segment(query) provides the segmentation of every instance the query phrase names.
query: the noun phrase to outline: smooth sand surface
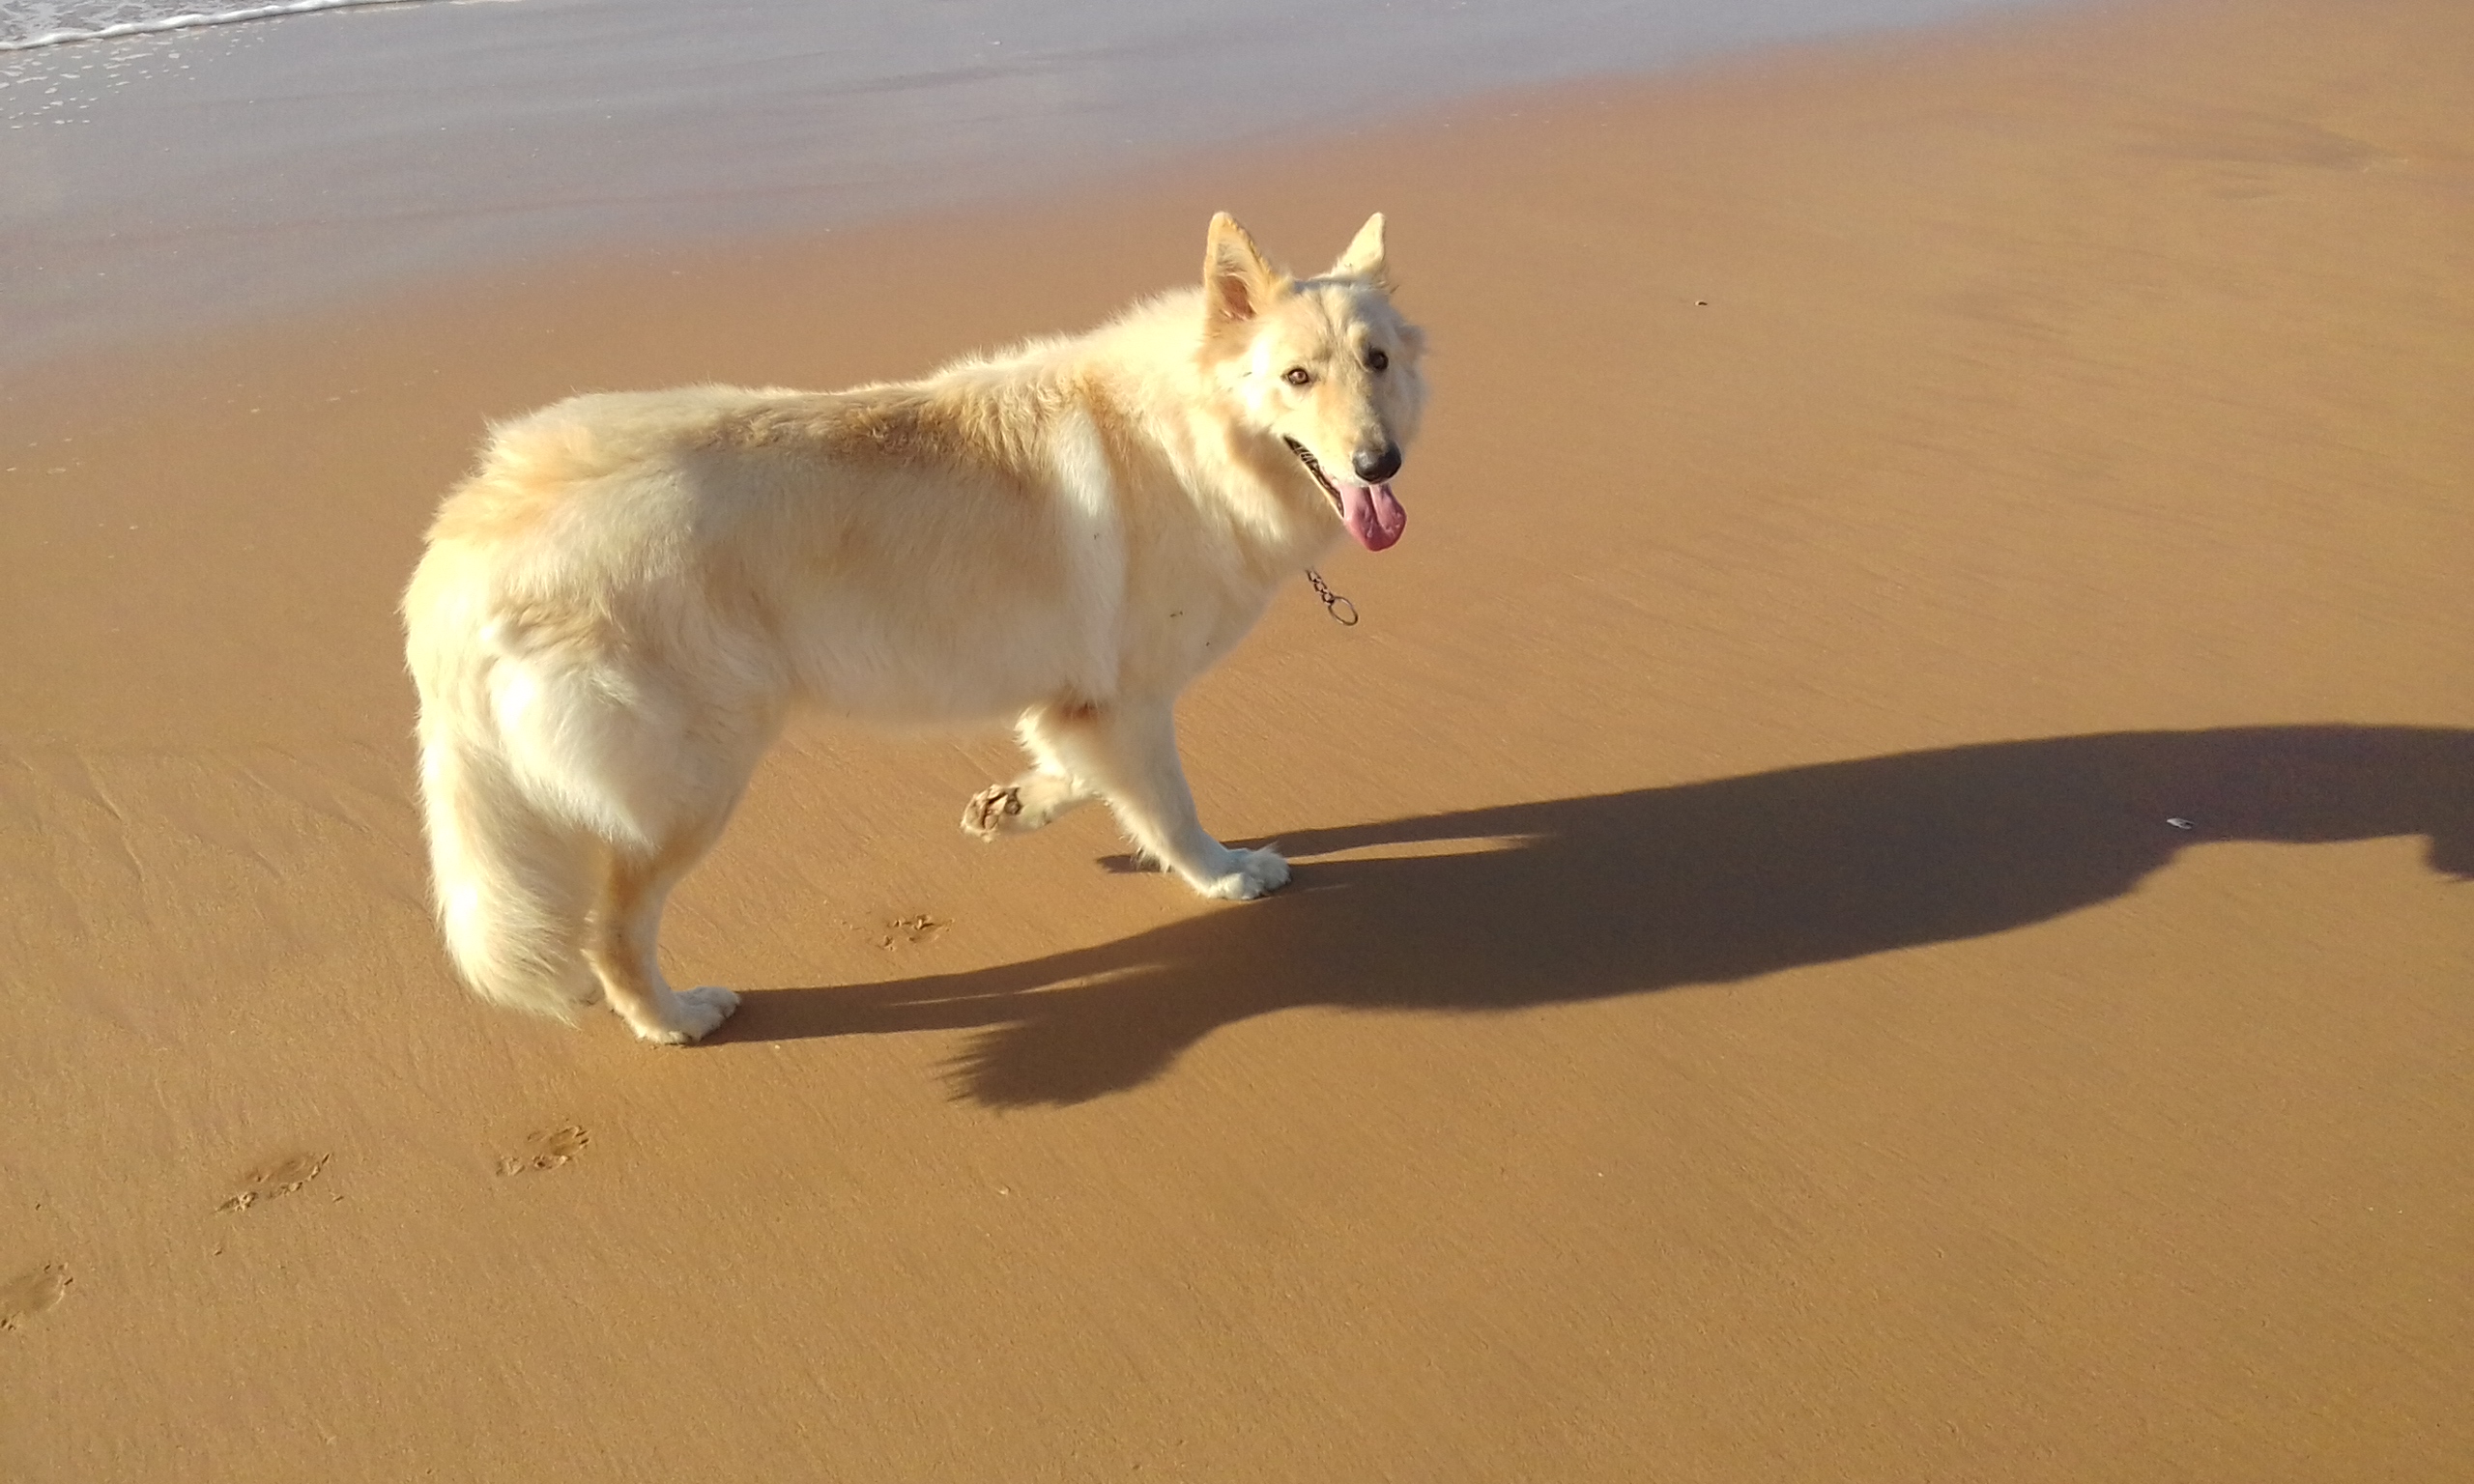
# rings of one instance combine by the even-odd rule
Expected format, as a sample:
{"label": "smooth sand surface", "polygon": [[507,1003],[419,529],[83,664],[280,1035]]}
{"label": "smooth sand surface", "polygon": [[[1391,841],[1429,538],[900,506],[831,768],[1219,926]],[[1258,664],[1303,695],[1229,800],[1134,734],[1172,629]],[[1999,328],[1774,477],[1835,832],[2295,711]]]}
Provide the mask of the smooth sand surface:
{"label": "smooth sand surface", "polygon": [[[21,380],[7,391],[0,527],[0,1475],[24,1480],[2451,1480],[2474,1475],[2474,11],[2452,0],[2159,0],[1745,61],[1682,80],[1495,100],[1425,126],[1210,160],[1029,211],[648,261],[617,255]],[[394,596],[481,423],[582,387],[895,376],[1016,333],[1079,325],[1194,268],[1213,207],[1311,268],[1377,206],[1435,353],[1431,427],[1397,484],[1414,519],[1399,548],[1328,565],[1366,621],[1338,629],[1300,585],[1182,711],[1206,821],[1297,856],[1288,892],[1229,907],[1107,866],[1121,847],[1096,813],[992,848],[955,829],[964,798],[1015,766],[1007,743],[795,729],[669,924],[675,977],[749,991],[718,1043],[676,1052],[489,1011],[451,983],[425,911]]]}

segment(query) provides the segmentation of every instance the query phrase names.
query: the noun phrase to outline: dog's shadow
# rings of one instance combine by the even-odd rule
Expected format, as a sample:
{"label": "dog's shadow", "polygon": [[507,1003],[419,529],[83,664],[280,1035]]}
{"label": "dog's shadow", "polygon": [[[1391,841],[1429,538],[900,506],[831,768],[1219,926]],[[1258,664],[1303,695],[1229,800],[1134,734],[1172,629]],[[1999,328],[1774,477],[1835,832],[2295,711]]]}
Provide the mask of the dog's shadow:
{"label": "dog's shadow", "polygon": [[[2474,730],[2329,726],[2106,734],[1974,746],[1798,768],[1692,785],[1456,813],[1284,836],[1285,850],[1303,860],[1291,887],[1265,901],[1196,917],[1107,945],[983,970],[889,982],[753,992],[722,1040],[774,1040],[942,1028],[980,1029],[957,1069],[960,1094],[995,1106],[1074,1102],[1143,1083],[1217,1026],[1293,1006],[1445,1011],[1504,1010],[1738,980],[1781,969],[1983,935],[2042,921],[2122,895],[2186,846],[2215,841],[2329,842],[2409,835],[2428,837],[2431,867],[2460,879],[2474,875]],[[1310,857],[1387,846],[1420,853],[1311,861]]]}

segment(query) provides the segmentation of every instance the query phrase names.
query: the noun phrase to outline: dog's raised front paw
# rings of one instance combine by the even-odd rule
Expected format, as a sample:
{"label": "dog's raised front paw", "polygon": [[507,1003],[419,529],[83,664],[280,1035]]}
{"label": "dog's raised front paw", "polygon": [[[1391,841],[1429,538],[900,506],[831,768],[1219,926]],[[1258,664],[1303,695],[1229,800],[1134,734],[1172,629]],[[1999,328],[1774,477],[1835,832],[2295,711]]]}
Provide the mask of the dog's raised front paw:
{"label": "dog's raised front paw", "polygon": [[992,785],[973,797],[966,806],[962,824],[964,831],[986,841],[992,841],[1013,826],[1024,810],[1018,785]]}
{"label": "dog's raised front paw", "polygon": [[1251,899],[1276,890],[1288,882],[1290,873],[1286,861],[1272,849],[1231,849],[1221,872],[1201,886],[1202,895],[1210,899],[1238,900]]}

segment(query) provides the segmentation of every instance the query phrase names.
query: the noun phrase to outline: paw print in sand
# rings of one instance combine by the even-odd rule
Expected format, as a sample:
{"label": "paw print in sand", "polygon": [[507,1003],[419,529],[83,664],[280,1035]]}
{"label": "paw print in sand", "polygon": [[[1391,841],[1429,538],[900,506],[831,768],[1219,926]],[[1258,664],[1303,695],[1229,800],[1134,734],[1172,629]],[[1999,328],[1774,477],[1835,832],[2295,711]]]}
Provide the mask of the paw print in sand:
{"label": "paw print in sand", "polygon": [[269,1200],[297,1192],[316,1179],[331,1156],[326,1154],[300,1153],[286,1156],[263,1165],[245,1176],[239,1189],[218,1204],[217,1212],[232,1213],[244,1211]]}
{"label": "paw print in sand", "polygon": [[0,1330],[19,1329],[28,1319],[59,1305],[74,1279],[60,1264],[46,1264],[0,1283]]}
{"label": "paw print in sand", "polygon": [[590,1135],[581,1126],[569,1124],[534,1132],[526,1139],[526,1153],[503,1156],[498,1161],[497,1174],[504,1176],[532,1171],[546,1171],[567,1164],[590,1143]]}

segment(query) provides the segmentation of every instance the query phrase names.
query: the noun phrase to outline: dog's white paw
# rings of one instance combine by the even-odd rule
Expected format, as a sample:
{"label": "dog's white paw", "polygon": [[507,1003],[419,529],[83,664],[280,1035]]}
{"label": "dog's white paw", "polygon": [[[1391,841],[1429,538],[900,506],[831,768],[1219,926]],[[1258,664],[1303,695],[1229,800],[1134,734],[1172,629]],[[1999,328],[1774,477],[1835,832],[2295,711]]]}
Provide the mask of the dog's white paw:
{"label": "dog's white paw", "polygon": [[974,796],[965,809],[963,823],[964,832],[989,842],[1002,835],[1019,835],[1036,831],[1062,814],[1088,801],[1091,795],[1073,781],[1063,776],[1033,772],[1004,785],[993,785]]}
{"label": "dog's white paw", "polygon": [[993,785],[974,796],[966,806],[962,824],[964,831],[986,841],[993,841],[1001,834],[1019,832],[1027,827],[1021,822],[1024,807],[1018,785]]}
{"label": "dog's white paw", "polygon": [[640,1038],[654,1044],[680,1045],[699,1042],[725,1021],[738,1007],[740,997],[731,989],[715,986],[702,986],[675,994],[672,1024],[649,1026],[639,1024],[632,1026]]}
{"label": "dog's white paw", "polygon": [[1271,849],[1232,849],[1221,872],[1200,887],[1203,896],[1210,899],[1239,900],[1251,899],[1276,890],[1288,882],[1290,873],[1286,860]]}

